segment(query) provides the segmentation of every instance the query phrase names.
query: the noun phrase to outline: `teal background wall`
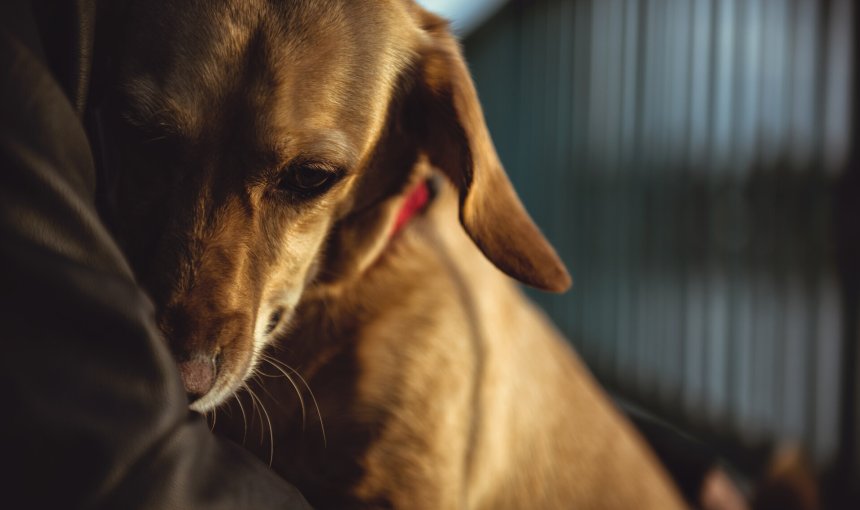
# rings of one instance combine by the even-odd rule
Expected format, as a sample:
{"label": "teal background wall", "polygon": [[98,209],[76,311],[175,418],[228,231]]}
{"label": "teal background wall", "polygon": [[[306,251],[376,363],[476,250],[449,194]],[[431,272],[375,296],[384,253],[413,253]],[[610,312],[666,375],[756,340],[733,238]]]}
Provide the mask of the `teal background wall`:
{"label": "teal background wall", "polygon": [[524,203],[569,265],[575,288],[563,297],[531,293],[557,322],[605,386],[688,429],[744,450],[796,441],[806,446],[819,468],[857,463],[856,304],[839,261],[838,192],[854,160],[853,48],[855,15],[851,1],[762,0],[551,0],[511,3],[465,40],[465,49],[497,149]]}

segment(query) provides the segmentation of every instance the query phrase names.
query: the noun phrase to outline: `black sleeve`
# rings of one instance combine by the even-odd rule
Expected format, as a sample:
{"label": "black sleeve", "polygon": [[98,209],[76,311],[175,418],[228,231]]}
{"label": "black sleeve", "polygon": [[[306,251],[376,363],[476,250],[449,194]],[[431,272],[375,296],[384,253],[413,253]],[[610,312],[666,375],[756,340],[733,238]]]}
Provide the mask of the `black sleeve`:
{"label": "black sleeve", "polygon": [[243,450],[212,436],[202,418],[188,411],[185,396],[171,358],[154,325],[152,305],[135,284],[128,266],[94,211],[94,168],[86,136],[67,94],[49,70],[29,2],[5,0],[0,5],[0,195],[0,386],[3,398],[0,432],[0,468],[3,508],[118,508],[234,509],[309,508],[300,494]]}
{"label": "black sleeve", "polygon": [[720,465],[720,459],[712,448],[698,440],[682,432],[669,424],[633,405],[616,397],[616,403],[631,421],[651,447],[680,490],[686,501],[694,507],[698,505],[705,476],[713,469]]}

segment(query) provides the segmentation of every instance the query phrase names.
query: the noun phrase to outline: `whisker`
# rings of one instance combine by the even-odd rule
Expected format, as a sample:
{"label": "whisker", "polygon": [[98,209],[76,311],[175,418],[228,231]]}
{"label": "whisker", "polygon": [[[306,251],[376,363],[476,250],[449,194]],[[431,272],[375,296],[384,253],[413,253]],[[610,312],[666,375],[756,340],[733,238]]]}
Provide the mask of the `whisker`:
{"label": "whisker", "polygon": [[244,407],[238,394],[239,393],[234,391],[233,396],[238,403],[240,408],[241,413],[243,417],[243,427],[244,425],[242,444],[244,445],[246,440],[248,424],[247,423],[247,417],[245,412]]}
{"label": "whisker", "polygon": [[263,373],[261,369],[257,369],[252,376],[254,380],[258,383],[260,387],[276,406],[277,408],[281,407],[280,401],[274,394],[269,391],[268,386],[264,384],[264,383],[260,377],[278,378],[281,376],[268,374]]}
{"label": "whisker", "polygon": [[[261,416],[264,416],[268,425],[269,429],[270,451],[269,465],[270,468],[273,462],[274,452],[274,444],[273,429],[272,425],[271,420],[262,400],[253,391],[249,386],[246,386],[252,398],[257,400],[260,405],[262,412]],[[261,437],[261,446],[262,444],[262,435]],[[262,422],[261,424],[261,430],[262,428]]]}
{"label": "whisker", "polygon": [[243,385],[243,387],[248,393],[251,398],[252,408],[251,418],[253,423],[255,413],[260,415],[260,444],[262,445],[264,435],[263,420],[262,413],[258,409],[257,405],[257,401],[254,397],[256,396],[251,389],[247,381]]}
{"label": "whisker", "polygon": [[303,431],[306,423],[306,406],[302,392],[292,377],[283,369],[272,361],[274,359],[264,355],[260,357],[283,375],[290,383],[293,387],[298,397],[300,404],[302,416]]}
{"label": "whisker", "polygon": [[[256,375],[259,376],[269,378],[279,378],[282,377],[278,374],[268,374],[259,370],[257,370]],[[269,361],[267,360],[261,360],[264,361]]]}
{"label": "whisker", "polygon": [[[270,362],[275,367],[281,366],[295,374],[307,389],[314,405],[319,420],[324,446],[327,446],[327,438],[320,408],[313,392],[309,385],[302,375],[298,371],[287,364],[270,356],[262,355],[262,359]],[[291,382],[293,382],[291,377],[287,376]]]}

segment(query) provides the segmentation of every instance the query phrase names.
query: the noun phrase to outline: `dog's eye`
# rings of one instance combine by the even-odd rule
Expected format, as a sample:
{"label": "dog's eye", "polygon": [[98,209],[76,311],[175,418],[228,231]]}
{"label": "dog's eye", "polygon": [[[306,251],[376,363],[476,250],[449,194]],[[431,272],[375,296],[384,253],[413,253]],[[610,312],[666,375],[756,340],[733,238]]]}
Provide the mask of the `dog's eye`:
{"label": "dog's eye", "polygon": [[339,172],[313,165],[302,164],[293,167],[287,170],[282,177],[279,183],[279,188],[283,190],[298,193],[304,196],[310,196],[320,194],[325,191],[334,184],[339,176]]}

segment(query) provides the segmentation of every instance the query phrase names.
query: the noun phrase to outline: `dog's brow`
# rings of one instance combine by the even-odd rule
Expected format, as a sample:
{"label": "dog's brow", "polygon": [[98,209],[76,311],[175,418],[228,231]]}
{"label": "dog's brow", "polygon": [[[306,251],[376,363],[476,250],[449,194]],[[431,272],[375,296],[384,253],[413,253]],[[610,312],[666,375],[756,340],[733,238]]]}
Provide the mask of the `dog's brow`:
{"label": "dog's brow", "polygon": [[331,162],[346,170],[353,168],[358,164],[358,153],[354,146],[348,139],[344,133],[338,130],[328,130],[323,132],[315,132],[309,135],[304,135],[295,142],[294,150],[298,153],[313,158]]}
{"label": "dog's brow", "polygon": [[156,126],[160,129],[174,135],[180,135],[192,133],[194,126],[193,117],[181,105],[159,93],[147,80],[139,80],[126,85],[123,89],[126,99],[123,114],[127,121],[139,127],[148,128]]}

